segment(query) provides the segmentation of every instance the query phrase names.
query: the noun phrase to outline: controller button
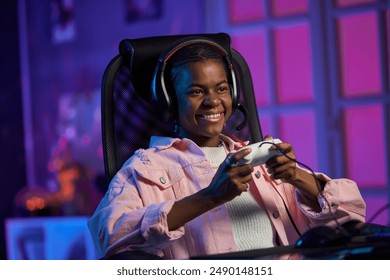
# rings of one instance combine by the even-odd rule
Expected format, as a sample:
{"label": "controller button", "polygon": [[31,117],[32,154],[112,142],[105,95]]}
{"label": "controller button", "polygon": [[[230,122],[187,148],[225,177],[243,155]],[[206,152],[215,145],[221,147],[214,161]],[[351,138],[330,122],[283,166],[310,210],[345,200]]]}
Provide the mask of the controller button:
{"label": "controller button", "polygon": [[277,210],[273,212],[272,216],[276,219],[280,217],[279,210],[278,212]]}
{"label": "controller button", "polygon": [[255,177],[259,179],[261,176],[261,172],[260,171],[256,171],[255,176]]}

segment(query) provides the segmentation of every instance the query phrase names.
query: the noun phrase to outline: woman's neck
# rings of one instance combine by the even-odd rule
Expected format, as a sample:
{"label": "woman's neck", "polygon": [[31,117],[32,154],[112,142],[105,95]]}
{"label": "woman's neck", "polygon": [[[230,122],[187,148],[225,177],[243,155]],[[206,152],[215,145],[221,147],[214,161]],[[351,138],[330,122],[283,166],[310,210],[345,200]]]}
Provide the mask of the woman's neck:
{"label": "woman's neck", "polygon": [[213,138],[207,137],[188,137],[188,136],[184,138],[188,138],[195,142],[199,147],[219,147],[221,144],[222,140],[218,137],[211,137]]}

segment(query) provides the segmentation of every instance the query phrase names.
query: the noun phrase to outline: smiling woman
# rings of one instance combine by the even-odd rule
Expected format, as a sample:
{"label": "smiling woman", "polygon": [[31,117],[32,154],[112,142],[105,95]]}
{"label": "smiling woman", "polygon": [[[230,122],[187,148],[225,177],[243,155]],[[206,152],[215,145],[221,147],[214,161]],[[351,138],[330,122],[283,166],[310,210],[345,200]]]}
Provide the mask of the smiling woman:
{"label": "smiling woman", "polygon": [[111,258],[118,253],[129,251],[141,251],[166,259],[188,259],[195,256],[233,252],[293,244],[301,234],[315,224],[334,226],[351,220],[365,221],[365,205],[355,183],[345,179],[333,180],[322,174],[310,173],[297,166],[293,147],[288,143],[273,144],[271,148],[284,151],[258,167],[247,164],[239,165],[240,160],[251,152],[250,148],[242,149],[245,145],[243,141],[223,135],[225,125],[237,106],[237,96],[235,74],[228,53],[219,45],[190,37],[178,42],[161,55],[152,84],[153,98],[157,106],[161,106],[167,120],[176,122],[177,137],[152,137],[148,149],[140,149],[127,161],[111,182],[108,191],[88,224],[97,247],[104,258]]}
{"label": "smiling woman", "polygon": [[179,133],[180,137],[185,137],[191,139],[200,146],[218,146],[220,140],[219,137],[224,125],[231,115],[232,99],[230,93],[229,84],[227,80],[227,75],[224,64],[221,60],[213,59],[206,59],[208,60],[186,64],[173,68],[171,74],[179,110],[178,115],[179,116],[177,121],[180,128]]}

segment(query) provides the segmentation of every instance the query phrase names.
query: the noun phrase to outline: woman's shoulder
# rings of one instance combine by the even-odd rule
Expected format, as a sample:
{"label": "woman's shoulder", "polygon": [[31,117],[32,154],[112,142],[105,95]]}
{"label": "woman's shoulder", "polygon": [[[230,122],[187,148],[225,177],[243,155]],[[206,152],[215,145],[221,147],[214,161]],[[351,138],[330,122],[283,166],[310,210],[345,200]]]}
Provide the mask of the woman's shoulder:
{"label": "woman's shoulder", "polygon": [[204,155],[200,149],[193,142],[186,139],[171,138],[168,142],[164,141],[151,142],[150,148],[144,149],[138,149],[124,164],[123,168],[129,168],[137,170],[144,169],[151,169],[166,170],[170,168],[176,168],[189,165],[193,163],[203,161],[204,159]]}
{"label": "woman's shoulder", "polygon": [[166,156],[166,149],[162,150],[161,150],[156,147],[149,147],[151,148],[143,149],[143,148],[136,150],[132,156],[125,162],[124,166],[136,166],[153,165],[157,162],[158,162],[163,158]]}
{"label": "woman's shoulder", "polygon": [[176,161],[181,153],[174,144],[171,145],[155,145],[150,147],[146,149],[140,149],[136,150],[132,157],[131,157],[126,161],[125,166],[139,167],[146,166],[152,167],[153,166],[163,167],[167,164],[172,161]]}

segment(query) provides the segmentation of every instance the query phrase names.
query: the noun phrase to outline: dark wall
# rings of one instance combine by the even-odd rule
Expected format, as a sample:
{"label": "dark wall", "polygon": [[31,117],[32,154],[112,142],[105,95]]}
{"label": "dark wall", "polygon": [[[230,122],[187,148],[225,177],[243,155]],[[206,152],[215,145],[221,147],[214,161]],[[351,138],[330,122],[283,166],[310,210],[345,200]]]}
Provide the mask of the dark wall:
{"label": "dark wall", "polygon": [[[53,182],[53,174],[47,168],[49,162],[53,157],[52,151],[56,149],[58,141],[63,135],[60,129],[69,123],[62,123],[59,118],[60,102],[66,98],[80,100],[93,99],[93,95],[96,91],[100,91],[101,79],[108,63],[118,52],[118,43],[125,38],[132,38],[170,34],[195,33],[202,31],[202,16],[201,1],[193,0],[189,1],[167,0],[161,1],[161,13],[154,18],[149,18],[127,21],[126,1],[122,0],[107,1],[103,0],[96,0],[74,1],[73,16],[75,31],[75,37],[67,41],[59,42],[53,42],[53,23],[51,19],[51,2],[47,0],[39,1],[25,1],[26,11],[25,15],[26,25],[25,37],[27,44],[29,69],[29,90],[31,98],[31,115],[30,124],[33,143],[33,156],[35,180],[34,184],[45,188]],[[86,156],[86,148],[78,143],[69,141],[72,145],[72,151],[77,160],[99,172],[103,171],[103,162],[101,156],[92,149],[94,145],[90,144],[88,148],[91,152]],[[82,137],[79,129],[80,134],[76,134],[73,138]]]}
{"label": "dark wall", "polygon": [[0,71],[1,75],[0,84],[0,189],[2,198],[0,205],[0,259],[6,259],[5,230],[4,223],[6,218],[14,215],[14,199],[15,195],[20,189],[26,185],[26,178],[24,146],[22,99],[20,67],[19,50],[18,16],[17,11],[17,1],[0,1],[0,34],[2,43],[0,49]]}
{"label": "dark wall", "polygon": [[[54,42],[52,36],[53,27],[51,6],[52,0],[33,1],[24,0],[20,1],[0,1],[0,34],[1,38],[0,57],[0,155],[0,259],[6,259],[5,218],[24,214],[14,206],[15,197],[19,190],[26,187],[37,186],[55,191],[58,186],[54,172],[49,168],[53,152],[60,140],[62,126],[59,122],[60,110],[60,100],[78,100],[81,105],[92,94],[100,93],[100,85],[103,72],[108,63],[118,52],[118,44],[121,39],[170,34],[191,33],[200,33],[203,29],[202,10],[202,1],[194,0],[189,1],[167,0],[161,1],[161,14],[149,19],[128,20],[124,0],[105,1],[99,0],[74,1],[74,21],[76,25],[76,34],[72,40],[61,42]],[[89,168],[99,171],[103,169],[102,155],[98,153],[86,156],[83,152],[90,152],[92,145],[79,147],[74,154],[86,160]],[[27,142],[29,149],[25,152],[25,135],[30,137]],[[101,142],[100,137],[91,137],[92,141]],[[95,115],[86,110],[84,115],[91,116]],[[27,102],[23,103],[23,96],[27,97]]]}

